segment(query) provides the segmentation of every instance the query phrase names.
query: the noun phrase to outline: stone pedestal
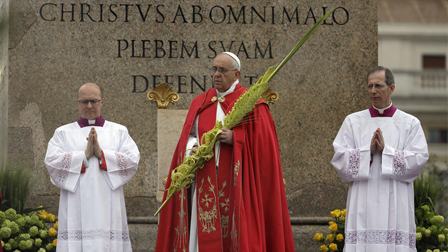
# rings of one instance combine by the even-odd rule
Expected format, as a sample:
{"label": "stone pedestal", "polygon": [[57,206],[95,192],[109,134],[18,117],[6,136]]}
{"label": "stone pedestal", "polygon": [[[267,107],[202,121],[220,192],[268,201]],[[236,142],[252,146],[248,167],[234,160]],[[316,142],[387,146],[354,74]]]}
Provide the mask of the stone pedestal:
{"label": "stone pedestal", "polygon": [[168,175],[174,151],[177,145],[188,110],[171,110],[159,109],[157,113],[158,137],[158,177],[157,198],[157,202],[160,203],[162,202],[165,188],[164,180]]}

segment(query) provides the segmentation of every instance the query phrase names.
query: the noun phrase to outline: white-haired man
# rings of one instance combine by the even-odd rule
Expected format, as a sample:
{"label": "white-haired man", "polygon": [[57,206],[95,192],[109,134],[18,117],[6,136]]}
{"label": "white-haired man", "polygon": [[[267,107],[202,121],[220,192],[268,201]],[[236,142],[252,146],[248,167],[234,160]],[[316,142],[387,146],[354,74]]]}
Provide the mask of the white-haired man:
{"label": "white-haired man", "polygon": [[[278,142],[274,123],[266,103],[261,99],[252,112],[246,116],[242,123],[231,130],[223,128],[223,132],[218,137],[219,141],[215,145],[215,156],[197,172],[194,184],[189,189],[185,189],[175,194],[160,213],[160,217],[156,249],[157,252],[186,251],[211,251],[215,252],[232,251],[295,251],[282,174]],[[182,162],[185,154],[190,155],[200,143],[201,136],[213,128],[217,120],[223,120],[239,97],[248,90],[239,84],[241,64],[237,56],[229,52],[224,52],[215,57],[212,68],[214,88],[206,91],[192,101],[172,162],[170,172]],[[172,180],[168,178],[167,188]]]}

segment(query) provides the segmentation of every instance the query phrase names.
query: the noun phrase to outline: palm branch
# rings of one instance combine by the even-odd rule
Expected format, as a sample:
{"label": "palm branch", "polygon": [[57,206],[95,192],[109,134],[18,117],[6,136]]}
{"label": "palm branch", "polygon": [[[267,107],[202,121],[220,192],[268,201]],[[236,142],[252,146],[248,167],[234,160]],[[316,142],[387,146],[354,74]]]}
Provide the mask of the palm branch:
{"label": "palm branch", "polygon": [[167,190],[167,197],[160,207],[154,215],[155,216],[159,213],[172,196],[178,191],[184,188],[188,188],[193,182],[193,179],[197,170],[203,168],[205,162],[211,159],[214,155],[213,150],[214,145],[217,140],[217,135],[222,132],[223,127],[230,129],[242,122],[243,118],[255,107],[257,101],[261,99],[261,95],[267,90],[269,80],[276,75],[276,74],[296,52],[301,47],[328,16],[332,14],[334,10],[332,10],[325,15],[308,31],[285,58],[277,67],[271,66],[259,80],[246,92],[238,99],[231,111],[225,118],[223,124],[219,121],[217,121],[213,129],[204,134],[201,139],[201,144],[196,151],[194,155],[185,158],[183,163],[174,169],[171,174],[171,182],[170,186]]}

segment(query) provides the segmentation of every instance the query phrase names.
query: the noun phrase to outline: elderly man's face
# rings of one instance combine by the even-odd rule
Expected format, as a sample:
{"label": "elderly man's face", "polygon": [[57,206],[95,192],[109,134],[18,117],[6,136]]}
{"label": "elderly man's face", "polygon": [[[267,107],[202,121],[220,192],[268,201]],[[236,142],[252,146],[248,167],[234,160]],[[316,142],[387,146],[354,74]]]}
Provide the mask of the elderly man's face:
{"label": "elderly man's face", "polygon": [[239,71],[234,69],[232,65],[233,59],[232,57],[226,54],[221,54],[214,58],[213,66],[214,70],[213,77],[213,83],[215,88],[220,92],[224,92],[228,90],[232,85],[239,77],[242,73]]}
{"label": "elderly man's face", "polygon": [[391,101],[391,95],[393,92],[395,87],[394,83],[388,86],[385,81],[385,71],[378,71],[373,73],[369,75],[368,80],[368,88],[370,99],[373,105],[377,108],[381,109],[385,108],[389,106]]}
{"label": "elderly man's face", "polygon": [[95,119],[99,117],[101,113],[101,109],[104,103],[104,99],[101,96],[101,91],[99,87],[95,84],[91,83],[86,83],[79,88],[78,95],[78,102],[77,100],[79,110],[81,115],[84,119],[91,120]]}

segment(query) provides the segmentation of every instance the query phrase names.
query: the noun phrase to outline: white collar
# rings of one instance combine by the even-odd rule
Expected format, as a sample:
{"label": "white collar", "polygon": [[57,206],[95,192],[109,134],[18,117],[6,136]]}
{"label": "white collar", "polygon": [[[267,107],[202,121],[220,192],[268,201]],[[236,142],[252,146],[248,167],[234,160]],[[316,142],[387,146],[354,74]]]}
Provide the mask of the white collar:
{"label": "white collar", "polygon": [[224,92],[220,92],[216,89],[218,100],[223,97],[233,92],[234,91],[236,86],[239,82],[239,80],[237,79],[228,90]]}
{"label": "white collar", "polygon": [[376,108],[374,105],[372,105],[374,109],[378,110],[379,112],[379,114],[383,114],[385,110],[386,110],[392,106],[392,101],[391,101],[389,106],[383,109]]}

